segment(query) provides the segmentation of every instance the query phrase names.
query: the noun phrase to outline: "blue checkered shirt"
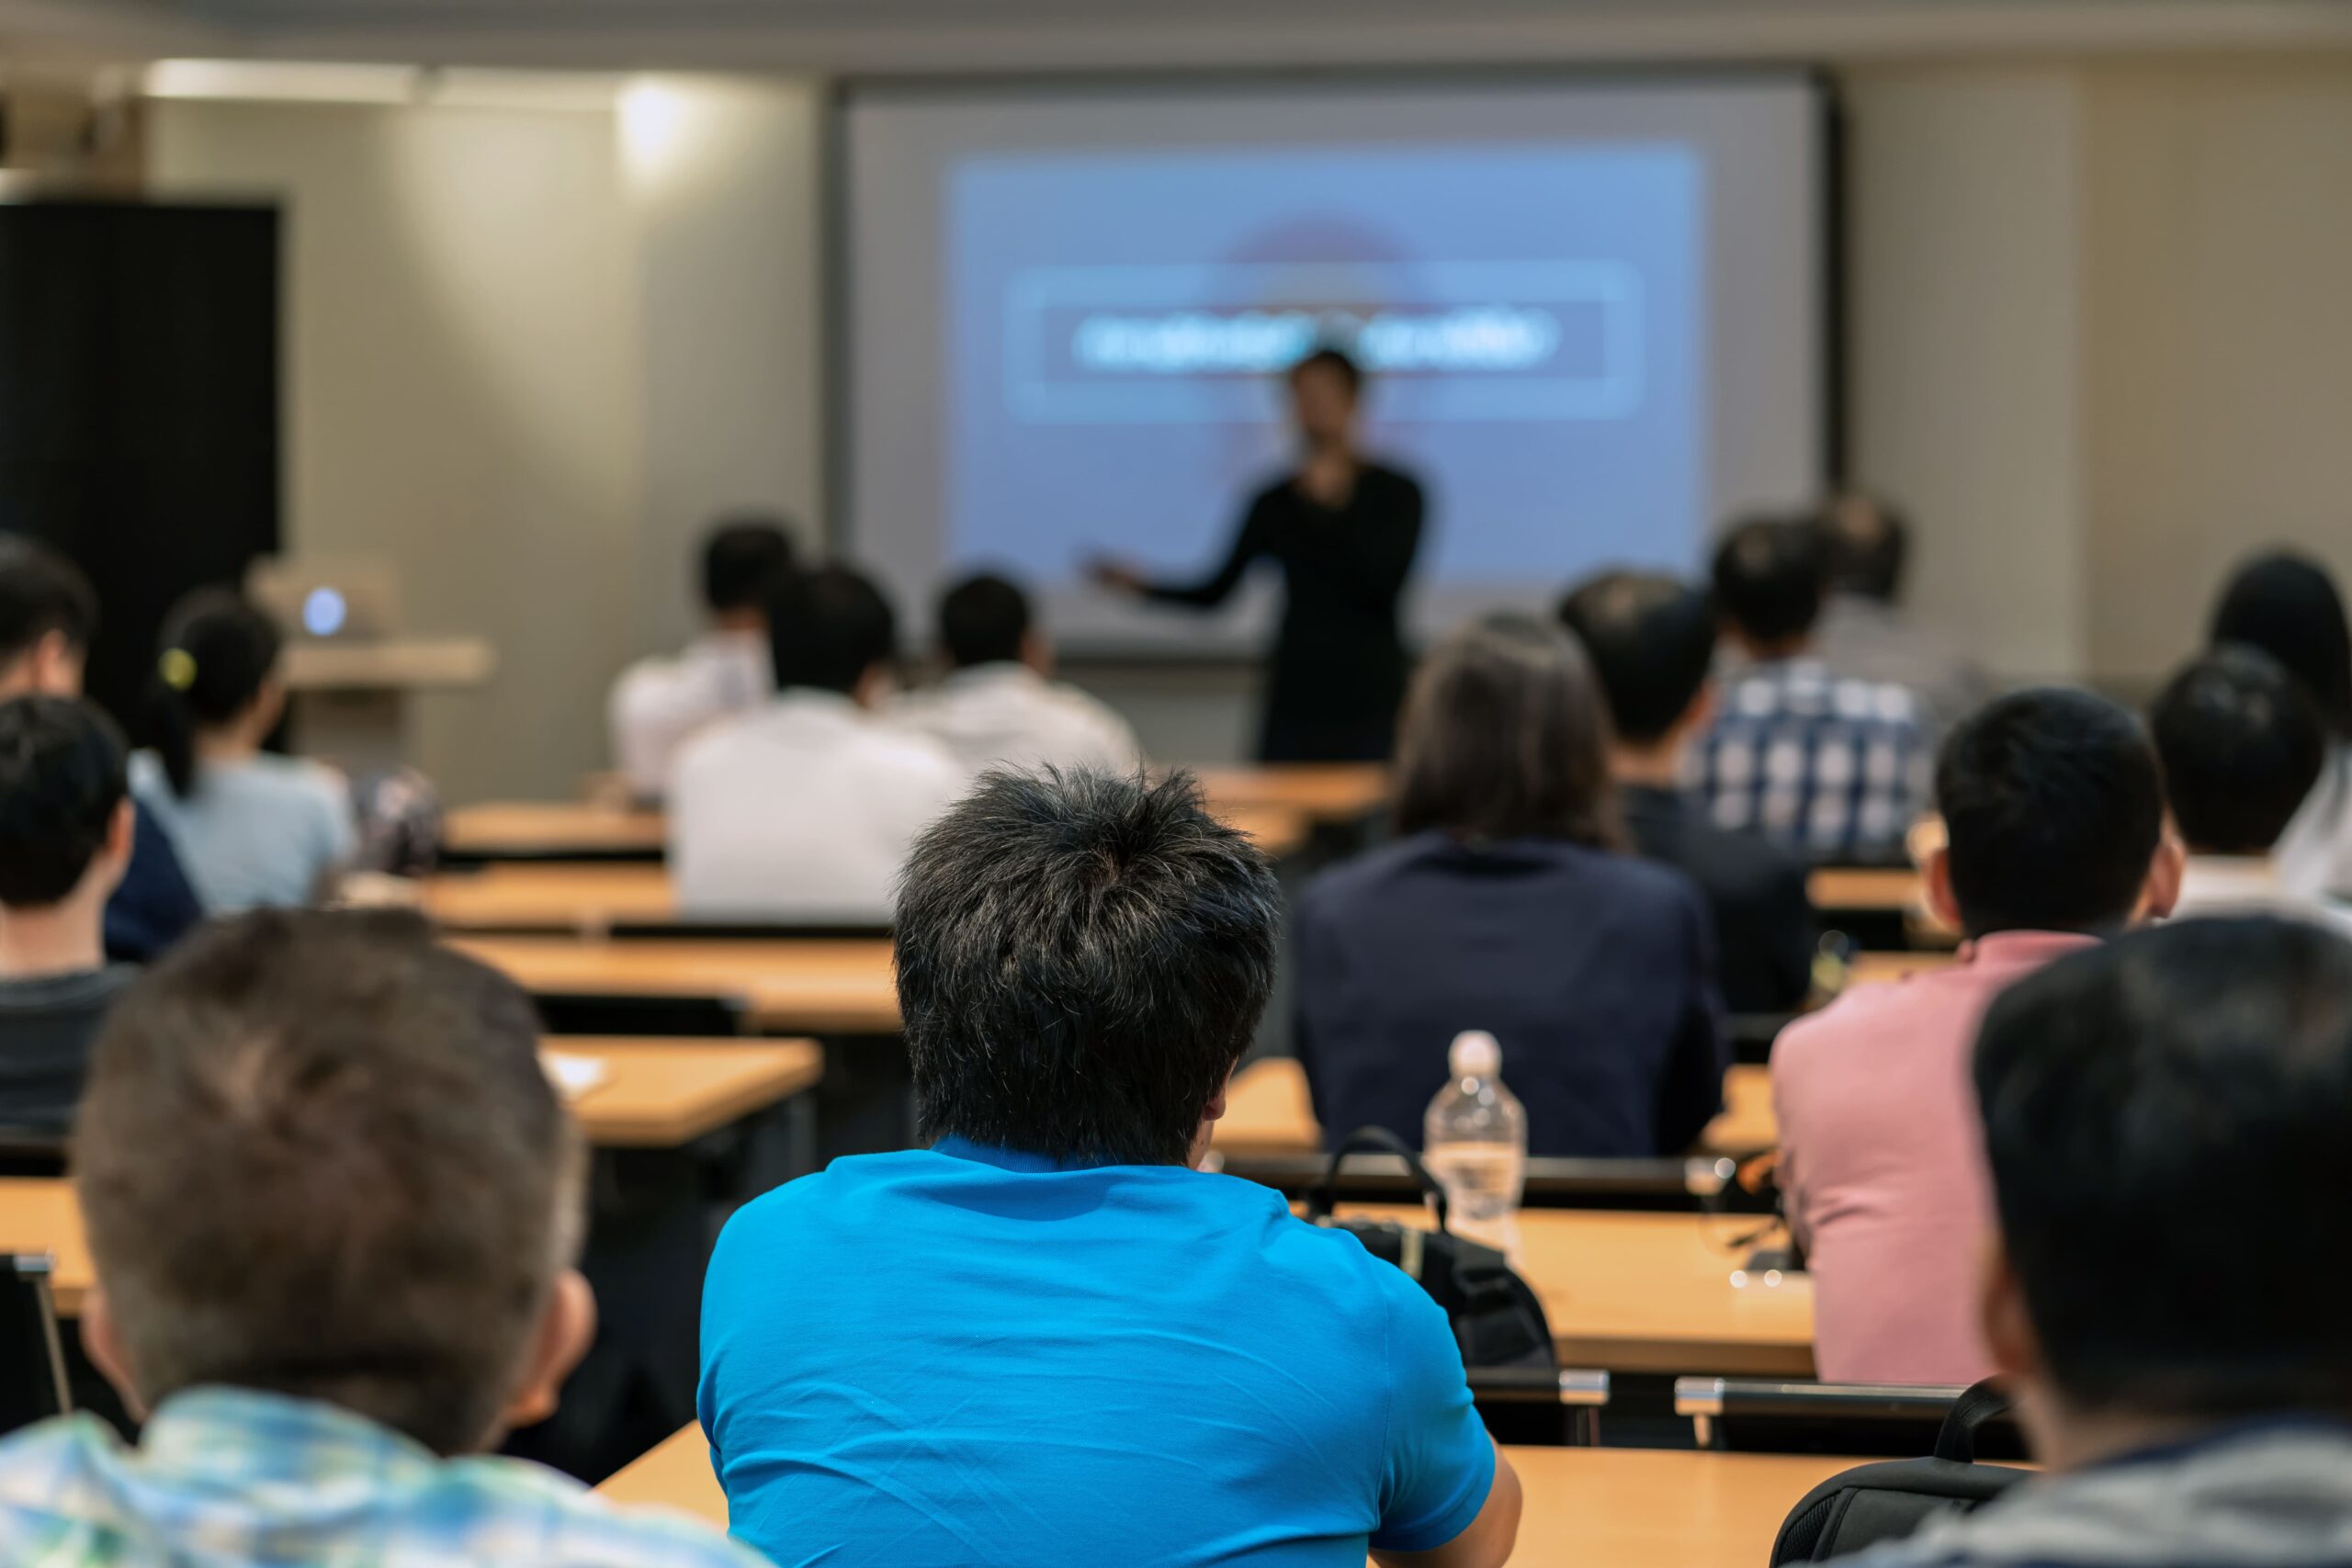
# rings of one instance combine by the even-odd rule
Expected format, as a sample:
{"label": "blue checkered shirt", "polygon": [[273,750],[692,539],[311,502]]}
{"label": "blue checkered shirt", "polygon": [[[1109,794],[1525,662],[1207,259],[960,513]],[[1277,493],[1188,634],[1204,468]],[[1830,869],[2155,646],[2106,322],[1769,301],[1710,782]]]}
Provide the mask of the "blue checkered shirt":
{"label": "blue checkered shirt", "polygon": [[616,1509],[571,1481],[526,1462],[485,1457],[444,1461],[401,1436],[343,1409],[258,1393],[208,1387],[172,1397],[159,1408],[135,1450],[88,1415],[45,1422],[0,1441],[0,1563],[23,1568],[757,1568],[766,1561],[706,1527],[677,1517]]}
{"label": "blue checkered shirt", "polygon": [[1906,829],[1930,804],[1932,757],[1923,710],[1913,692],[1900,685],[1836,677],[1815,660],[1795,659],[1754,667],[1726,685],[1715,724],[1693,752],[1691,786],[1700,807],[1717,827],[1732,830],[1757,829],[1826,863],[1899,860]]}

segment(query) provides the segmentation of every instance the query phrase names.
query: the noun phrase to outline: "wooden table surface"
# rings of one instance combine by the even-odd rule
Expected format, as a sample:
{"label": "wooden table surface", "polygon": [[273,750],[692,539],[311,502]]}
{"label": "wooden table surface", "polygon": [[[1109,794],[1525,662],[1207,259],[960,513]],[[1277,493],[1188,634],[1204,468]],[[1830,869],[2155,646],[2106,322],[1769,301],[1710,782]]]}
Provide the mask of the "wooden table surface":
{"label": "wooden table surface", "polygon": [[[1236,1077],[1228,1092],[1227,1113],[1215,1128],[1214,1147],[1231,1156],[1291,1156],[1322,1149],[1321,1131],[1314,1115],[1304,1071],[1294,1058],[1268,1058],[1254,1064]],[[1703,1132],[1699,1147],[1705,1153],[1745,1155],[1771,1148],[1778,1141],[1768,1070],[1758,1066],[1737,1066],[1730,1069],[1724,1083],[1725,1111]]]}
{"label": "wooden table surface", "polygon": [[1953,952],[1921,951],[1917,952],[1867,952],[1856,955],[1850,967],[1849,986],[1894,982],[1915,975],[1932,973],[1950,966],[1959,960]]}
{"label": "wooden table surface", "polygon": [[[1505,1451],[1522,1483],[1525,1504],[1514,1562],[1584,1568],[1762,1568],[1785,1515],[1816,1484],[1857,1461],[1828,1457],[1600,1449],[1511,1447]],[[728,1515],[700,1428],[690,1426],[607,1480],[598,1490],[616,1504],[673,1508],[723,1528]]]}
{"label": "wooden table surface", "polygon": [[1817,909],[1863,910],[1902,913],[1920,908],[1924,897],[1919,874],[1911,868],[1822,868],[1810,873],[1809,886],[1811,901]]}
{"label": "wooden table surface", "polygon": [[453,946],[506,972],[527,990],[541,993],[650,997],[718,997],[741,1002],[762,1031],[819,1033],[887,1033],[898,1030],[899,1014],[889,942],[881,939],[831,940],[654,939],[619,942],[584,941],[560,937],[482,937],[458,938]]}
{"label": "wooden table surface", "polygon": [[578,854],[661,854],[666,847],[665,821],[661,812],[577,801],[526,802],[485,802],[451,810],[445,822],[444,841],[452,853],[494,859],[503,856],[535,858]]}
{"label": "wooden table surface", "polygon": [[1304,812],[1317,822],[1341,823],[1356,821],[1381,809],[1387,803],[1387,770],[1377,762],[1241,767],[1193,767],[1211,808],[1221,816],[1246,807],[1282,807]]}
{"label": "wooden table surface", "polygon": [[0,1179],[0,1250],[14,1254],[49,1254],[53,1259],[51,1287],[58,1313],[68,1317],[76,1314],[96,1279],[76,1201],[70,1182],[62,1179]]}

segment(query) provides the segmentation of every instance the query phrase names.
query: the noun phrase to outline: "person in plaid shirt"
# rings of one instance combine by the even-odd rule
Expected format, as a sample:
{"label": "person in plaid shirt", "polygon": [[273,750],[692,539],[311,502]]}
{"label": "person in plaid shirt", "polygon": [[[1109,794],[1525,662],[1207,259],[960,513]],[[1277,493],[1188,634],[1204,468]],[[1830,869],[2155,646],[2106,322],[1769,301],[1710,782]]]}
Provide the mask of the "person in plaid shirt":
{"label": "person in plaid shirt", "polygon": [[1826,863],[1900,861],[1906,829],[1928,807],[1933,758],[1929,728],[1921,700],[1905,686],[1838,676],[1810,653],[1813,633],[1822,609],[1828,569],[1824,536],[1812,519],[1761,519],[1739,525],[1724,543],[1714,563],[1714,591],[1727,637],[1751,662],[1725,686],[1716,721],[1692,754],[1692,790],[1710,820],[1721,829],[1758,830]]}
{"label": "person in plaid shirt", "polygon": [[42,1423],[0,1442],[0,1563],[44,1568],[217,1568],[299,1563],[307,1568],[753,1568],[763,1560],[696,1524],[623,1513],[548,1470],[480,1454],[510,1427],[544,1418],[594,1333],[594,1303],[571,1262],[582,1229],[583,1163],[577,1133],[538,1066],[533,1006],[510,980],[432,943],[418,921],[376,915],[266,912],[205,931],[124,993],[98,1043],[81,1110],[73,1161],[97,1283],[82,1308],[85,1344],[135,1412],[152,1412],[135,1448],[89,1414]]}

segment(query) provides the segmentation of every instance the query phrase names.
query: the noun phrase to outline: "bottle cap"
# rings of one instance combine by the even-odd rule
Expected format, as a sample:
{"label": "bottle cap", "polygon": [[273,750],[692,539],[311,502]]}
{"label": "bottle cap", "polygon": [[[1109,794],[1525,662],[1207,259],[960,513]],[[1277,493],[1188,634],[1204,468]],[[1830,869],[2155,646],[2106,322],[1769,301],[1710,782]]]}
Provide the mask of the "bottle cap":
{"label": "bottle cap", "polygon": [[1457,1035],[1452,1043],[1449,1054],[1450,1069],[1453,1077],[1494,1077],[1498,1074],[1501,1059],[1500,1044],[1492,1034],[1484,1031],[1466,1031]]}

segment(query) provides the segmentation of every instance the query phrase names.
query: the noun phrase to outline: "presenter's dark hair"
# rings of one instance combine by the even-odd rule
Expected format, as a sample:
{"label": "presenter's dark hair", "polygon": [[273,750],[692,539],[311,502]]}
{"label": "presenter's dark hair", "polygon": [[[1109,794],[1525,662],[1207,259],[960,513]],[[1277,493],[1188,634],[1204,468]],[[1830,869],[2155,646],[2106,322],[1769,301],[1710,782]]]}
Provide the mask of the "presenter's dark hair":
{"label": "presenter's dark hair", "polygon": [[2352,944],[2314,926],[2271,919],[2190,919],[2141,931],[2055,963],[2010,988],[1987,1013],[1973,1067],[2002,1236],[2052,1383],[2066,1401],[2083,1409],[2207,1418],[2352,1408],[2352,1318],[2341,1301],[2345,1258],[2352,1254]]}
{"label": "presenter's dark hair", "polygon": [[2352,739],[2352,632],[2342,598],[2328,569],[2310,557],[2282,550],[2248,559],[2233,573],[2216,607],[2209,638],[2213,646],[2238,644],[2257,649],[2273,658],[2301,683],[2337,739]]}
{"label": "presenter's dark hair", "polygon": [[203,1384],[258,1390],[332,1404],[375,1419],[445,1455],[470,1450],[491,1434],[559,1273],[577,1256],[584,1169],[577,1135],[537,1060],[538,1021],[529,998],[504,975],[438,945],[414,915],[266,911],[219,922],[193,935],[114,1003],[95,1049],[72,1154],[90,1247],[141,1393],[150,1403]]}
{"label": "presenter's dark hair", "polygon": [[0,907],[22,909],[53,908],[73,893],[105,844],[127,791],[125,746],[112,723],[96,708],[77,699],[26,694],[0,704]]}
{"label": "presenter's dark hair", "polygon": [[796,565],[796,555],[791,537],[780,518],[746,514],[721,519],[707,535],[702,555],[701,585],[704,603],[714,615],[765,607]]}
{"label": "presenter's dark hair", "polygon": [[1606,694],[1616,735],[1623,740],[1646,745],[1663,739],[1690,710],[1710,674],[1716,647],[1715,614],[1708,593],[1669,576],[1619,570],[1593,578],[1571,591],[1559,605],[1559,618],[1583,647]]}
{"label": "presenter's dark hair", "polygon": [[267,615],[235,592],[225,589],[202,589],[184,597],[165,619],[156,668],[151,674],[141,739],[159,757],[175,795],[185,798],[196,788],[196,741],[198,731],[228,724],[249,709],[277,668],[283,637]]}
{"label": "presenter's dark hair", "polygon": [[1318,368],[1333,372],[1343,381],[1351,396],[1360,396],[1366,377],[1357,358],[1340,346],[1326,344],[1306,354],[1292,365],[1287,374],[1287,381],[1295,388],[1307,371]]}
{"label": "presenter's dark hair", "polygon": [[1809,633],[1819,617],[1826,583],[1828,558],[1821,530],[1812,518],[1758,518],[1739,524],[1723,542],[1714,559],[1713,578],[1716,604],[1723,615],[1754,641],[1767,646],[1787,642]]}
{"label": "presenter's dark hair", "polygon": [[2168,682],[2151,707],[2150,721],[2175,820],[2190,849],[2203,853],[2265,854],[2271,851],[2311,792],[2325,763],[2327,744],[2324,725],[2304,690],[2276,660],[2248,646],[2227,645],[2188,664]]}
{"label": "presenter's dark hair", "polygon": [[51,633],[58,633],[72,649],[86,652],[96,631],[98,616],[97,598],[86,577],[74,564],[53,551],[27,538],[0,538],[0,671],[14,665]]}
{"label": "presenter's dark hair", "polygon": [[867,671],[896,658],[897,618],[887,598],[868,578],[848,568],[831,566],[788,576],[770,603],[770,638],[775,681],[780,688],[805,687],[846,694],[854,692]]}
{"label": "presenter's dark hair", "polygon": [[1938,805],[1947,827],[1950,877],[1964,928],[1972,938],[2008,930],[2101,932],[2123,925],[2136,908],[2163,832],[2164,796],[2160,769],[2148,738],[2132,713],[2100,696],[2074,688],[2046,687],[2018,692],[1990,703],[1958,726],[1942,747],[1935,779]]}
{"label": "presenter's dark hair", "polygon": [[1034,773],[996,772],[916,840],[902,875],[894,926],[899,989],[922,1132],[1079,1163],[1182,1164],[1211,1101],[1222,1089],[1253,1035],[1272,989],[1282,901],[1271,867],[1247,839],[1206,813],[1196,783],[1181,772],[1155,784],[1140,777],[1049,770]]}
{"label": "presenter's dark hair", "polygon": [[939,644],[955,668],[1019,660],[1033,620],[1028,598],[1016,584],[1001,575],[984,573],[968,577],[942,596],[938,613]]}
{"label": "presenter's dark hair", "polygon": [[1626,840],[1608,765],[1611,726],[1592,666],[1577,642],[1559,626],[1533,616],[1505,614],[1477,618],[1451,634],[1430,651],[1410,685],[1399,730],[1395,814],[1399,833],[1442,830],[1469,840],[1553,838],[1596,847],[1623,848]]}

